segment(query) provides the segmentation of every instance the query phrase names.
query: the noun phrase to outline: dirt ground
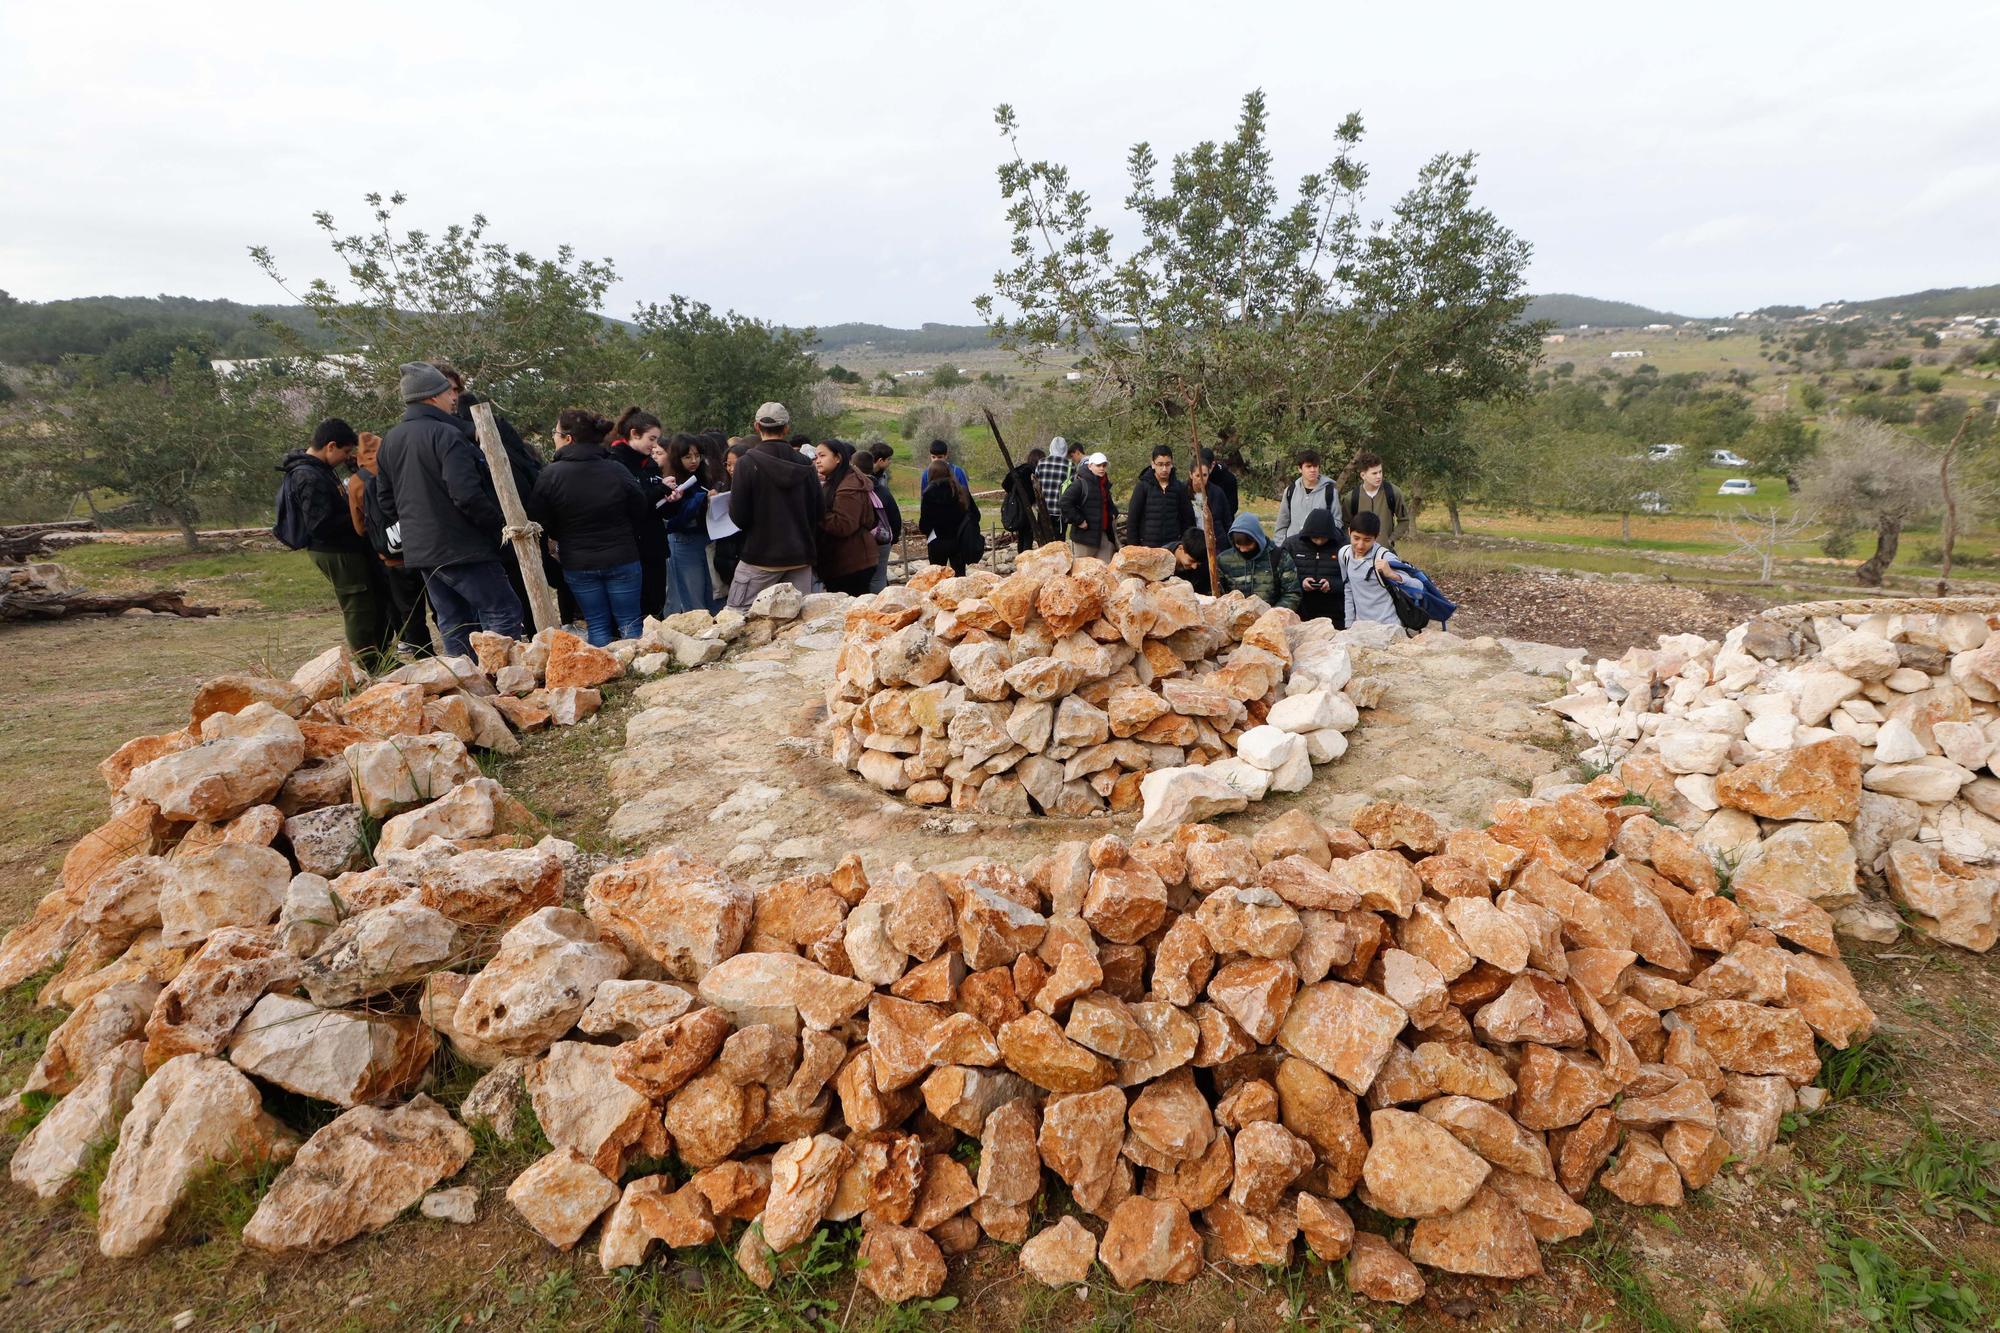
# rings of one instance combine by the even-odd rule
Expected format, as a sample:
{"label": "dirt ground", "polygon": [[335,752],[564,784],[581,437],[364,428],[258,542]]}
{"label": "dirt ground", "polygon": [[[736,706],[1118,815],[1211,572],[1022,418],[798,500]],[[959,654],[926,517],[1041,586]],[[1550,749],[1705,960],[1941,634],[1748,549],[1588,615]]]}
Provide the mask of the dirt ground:
{"label": "dirt ground", "polygon": [[1598,656],[1617,656],[1631,646],[1650,646],[1661,633],[1694,633],[1716,639],[1770,602],[1746,593],[1656,581],[1630,582],[1608,579],[1586,580],[1550,573],[1495,569],[1452,574],[1447,581],[1448,593],[1462,605],[1450,624],[1453,631],[1464,635],[1487,634],[1583,647]]}
{"label": "dirt ground", "polygon": [[[631,1275],[603,1275],[591,1241],[569,1255],[554,1252],[517,1219],[500,1194],[536,1148],[485,1143],[462,1179],[483,1187],[478,1222],[466,1228],[412,1216],[320,1257],[271,1260],[237,1243],[255,1193],[219,1180],[204,1183],[162,1249],[142,1260],[105,1261],[76,1198],[38,1204],[11,1188],[0,1224],[0,1329],[166,1329],[184,1312],[201,1329],[1131,1329],[1620,1330],[1776,1333],[1820,1328],[1965,1329],[1994,1327],[2000,1295],[2000,1079],[2000,963],[1907,938],[1892,946],[1848,946],[1847,957],[1884,1027],[1864,1059],[1843,1061],[1843,1095],[1755,1166],[1738,1165],[1679,1210],[1631,1209],[1594,1190],[1595,1231],[1547,1252],[1548,1276],[1515,1284],[1435,1277],[1424,1300],[1403,1312],[1349,1298],[1338,1270],[1305,1258],[1283,1271],[1212,1267],[1190,1286],[1121,1294],[1101,1276],[1078,1293],[1053,1293],[1021,1278],[1013,1248],[989,1243],[953,1264],[945,1299],[928,1308],[883,1309],[853,1282],[852,1235],[836,1236],[768,1296],[749,1286],[719,1249],[662,1258]],[[831,644],[613,689],[596,723],[531,740],[497,775],[564,834],[601,851],[675,841],[729,859],[753,882],[860,850],[869,864],[903,858],[931,864],[971,853],[1023,858],[1072,830],[1051,822],[1003,824],[913,813],[836,770],[810,734]],[[1603,626],[1603,583],[1496,575],[1467,587],[1456,654],[1414,645],[1357,652],[1357,669],[1389,686],[1342,759],[1293,801],[1330,820],[1373,796],[1393,794],[1465,819],[1568,761],[1568,742],[1535,705],[1556,689],[1530,670],[1561,658],[1476,636],[1545,637],[1615,651],[1668,629],[1718,632],[1742,613],[1685,588],[1642,588],[1616,598],[1618,634],[1595,641],[1562,628]],[[0,926],[20,919],[71,842],[103,816],[94,763],[128,736],[176,724],[198,680],[228,670],[291,667],[338,633],[334,616],[252,614],[192,623],[143,618],[0,630]],[[0,999],[0,1090],[17,1085],[59,1015],[33,1007],[33,981]],[[455,1106],[473,1073],[441,1060],[432,1093]],[[1231,823],[1251,827],[1288,807],[1270,802]],[[0,1158],[10,1154],[20,1131],[0,1120]],[[1363,1227],[1392,1225],[1360,1210]]]}

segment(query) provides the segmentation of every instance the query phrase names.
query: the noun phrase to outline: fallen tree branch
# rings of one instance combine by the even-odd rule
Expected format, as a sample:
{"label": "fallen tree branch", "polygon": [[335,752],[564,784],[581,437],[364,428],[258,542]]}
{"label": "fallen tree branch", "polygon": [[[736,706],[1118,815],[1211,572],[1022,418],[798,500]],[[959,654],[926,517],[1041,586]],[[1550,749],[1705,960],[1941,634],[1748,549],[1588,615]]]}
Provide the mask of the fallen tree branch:
{"label": "fallen tree branch", "polygon": [[189,618],[209,617],[221,614],[219,608],[188,604],[181,589],[165,589],[130,595],[25,591],[0,593],[0,622],[65,619],[85,615],[113,615],[134,609]]}

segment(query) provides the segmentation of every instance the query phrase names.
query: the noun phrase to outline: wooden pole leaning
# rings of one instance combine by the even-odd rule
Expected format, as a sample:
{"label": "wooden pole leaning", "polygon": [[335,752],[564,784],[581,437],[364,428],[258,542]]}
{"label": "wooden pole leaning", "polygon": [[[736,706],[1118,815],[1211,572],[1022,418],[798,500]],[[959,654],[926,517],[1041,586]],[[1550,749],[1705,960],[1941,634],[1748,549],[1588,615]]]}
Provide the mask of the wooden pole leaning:
{"label": "wooden pole leaning", "polygon": [[511,466],[490,405],[482,401],[471,408],[477,437],[506,520],[505,536],[514,548],[536,631],[561,628],[562,624],[557,600],[544,575],[539,526],[530,522],[514,483]]}

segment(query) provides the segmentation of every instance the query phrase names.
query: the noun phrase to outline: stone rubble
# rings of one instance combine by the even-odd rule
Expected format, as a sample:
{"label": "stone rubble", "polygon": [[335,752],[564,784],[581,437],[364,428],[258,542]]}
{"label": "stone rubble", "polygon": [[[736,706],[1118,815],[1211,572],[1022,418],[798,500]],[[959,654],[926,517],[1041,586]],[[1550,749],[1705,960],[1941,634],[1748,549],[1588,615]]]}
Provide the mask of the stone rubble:
{"label": "stone rubble", "polygon": [[[1766,616],[1736,627],[1718,643],[1692,635],[1662,635],[1654,649],[1634,648],[1618,659],[1578,660],[1569,666],[1570,693],[1547,705],[1592,741],[1582,760],[1615,772],[1673,828],[1666,856],[1689,864],[1686,840],[1733,863],[1731,893],[1752,924],[1810,951],[1830,954],[1834,932],[1877,942],[1893,941],[1898,926],[1890,902],[1907,907],[1917,928],[1945,943],[1984,953],[2000,940],[2000,746],[2000,616],[1968,612],[1823,616],[1796,627]],[[1691,883],[1655,857],[1654,869],[1691,891],[1706,881]],[[1537,794],[1559,797],[1563,786],[1551,784]]]}

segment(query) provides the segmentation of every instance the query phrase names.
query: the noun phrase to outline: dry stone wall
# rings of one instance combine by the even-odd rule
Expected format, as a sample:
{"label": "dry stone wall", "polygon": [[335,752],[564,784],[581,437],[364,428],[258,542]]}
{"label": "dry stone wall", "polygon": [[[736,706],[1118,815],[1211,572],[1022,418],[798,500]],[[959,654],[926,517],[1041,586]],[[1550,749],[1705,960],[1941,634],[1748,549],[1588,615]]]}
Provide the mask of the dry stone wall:
{"label": "dry stone wall", "polygon": [[[1829,929],[1788,899],[1723,895],[1716,860],[1612,776],[1495,804],[1485,828],[1455,827],[1412,805],[1376,801],[1334,826],[1296,810],[1240,833],[1191,817],[1054,845],[1030,862],[866,863],[859,854],[790,878],[746,877],[672,845],[608,866],[583,858],[469,762],[468,745],[504,748],[529,707],[554,715],[649,652],[761,634],[797,605],[733,622],[648,627],[652,643],[598,651],[560,634],[532,645],[481,639],[476,661],[419,664],[370,682],[333,651],[287,682],[232,676],[202,688],[188,730],[133,741],[103,765],[113,811],[65,863],[61,886],[0,944],[0,984],[55,967],[42,1000],[67,1010],[29,1082],[58,1101],[12,1159],[13,1181],[43,1196],[61,1193],[97,1137],[118,1136],[97,1221],[107,1255],[157,1245],[191,1178],[219,1163],[285,1162],[245,1231],[245,1243],[277,1253],[319,1252],[384,1225],[414,1204],[446,1218],[480,1206],[444,1184],[473,1151],[464,1121],[518,1134],[529,1106],[554,1148],[509,1186],[506,1204],[555,1247],[593,1242],[606,1269],[646,1263],[654,1250],[727,1242],[750,1280],[768,1284],[820,1225],[860,1219],[864,1282],[885,1302],[935,1295],[982,1235],[1019,1245],[1024,1272],[1051,1285],[1086,1280],[1095,1260],[1121,1285],[1188,1281],[1208,1263],[1285,1264],[1305,1246],[1370,1298],[1407,1303],[1423,1293],[1424,1269],[1513,1279],[1541,1271],[1540,1246],[1589,1228],[1592,1183],[1631,1203],[1665,1207],[1773,1143],[1783,1116],[1817,1104],[1815,1039],[1843,1047],[1873,1028]],[[1832,765],[1810,783],[1755,786],[1835,810],[1861,803],[1861,767]],[[438,1048],[487,1072],[454,1113],[422,1092]],[[303,1143],[262,1106],[267,1086],[343,1108]],[[1413,1224],[1402,1243],[1356,1228],[1350,1202]],[[1036,1229],[1036,1200],[1058,1181],[1081,1213]],[[373,853],[341,840],[365,810],[382,820]],[[636,1163],[672,1154],[690,1174],[627,1177]],[[976,1171],[954,1149],[978,1141]]]}

